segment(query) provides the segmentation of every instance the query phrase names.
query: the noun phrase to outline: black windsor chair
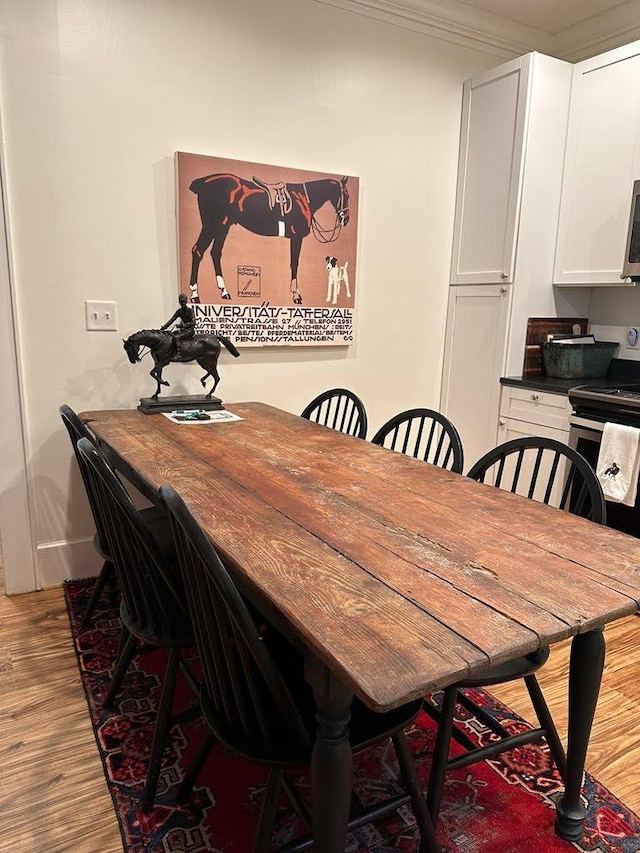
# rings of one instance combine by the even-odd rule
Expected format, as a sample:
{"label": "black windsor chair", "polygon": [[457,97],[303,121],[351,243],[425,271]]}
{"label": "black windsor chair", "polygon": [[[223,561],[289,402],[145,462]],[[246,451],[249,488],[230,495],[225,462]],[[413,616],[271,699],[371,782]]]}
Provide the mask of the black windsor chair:
{"label": "black windsor chair", "polygon": [[372,443],[422,460],[457,473],[463,473],[463,452],[462,443],[457,430],[451,421],[437,411],[425,408],[414,408],[395,415],[378,430],[372,439]]}
{"label": "black windsor chair", "polygon": [[163,752],[171,724],[172,704],[179,668],[196,696],[200,688],[181,655],[181,650],[194,644],[192,628],[185,602],[181,576],[178,566],[162,552],[123,486],[89,439],[83,437],[78,443],[80,463],[84,468],[97,503],[98,517],[102,519],[105,538],[122,594],[120,609],[123,630],[112,680],[104,699],[104,707],[111,707],[121,687],[128,668],[136,653],[147,648],[167,648],[169,653],[161,691],[141,808],[146,812],[153,806],[160,773]]}
{"label": "black windsor chair", "polygon": [[[69,435],[74,454],[79,467],[96,531],[93,541],[94,547],[104,562],[93,588],[81,621],[83,627],[88,624],[105,587],[115,595],[117,588],[115,572],[104,529],[104,522],[100,514],[97,501],[91,481],[84,466],[79,458],[77,444],[81,437],[94,442],[88,429],[72,408],[64,403],[59,409],[60,416]],[[173,545],[167,521],[166,514],[162,508],[157,506],[150,506],[140,510],[141,516],[163,551],[173,551]]]}
{"label": "black windsor chair", "polygon": [[301,413],[301,417],[323,425],[338,431],[364,439],[366,436],[368,423],[365,408],[359,397],[349,390],[341,388],[337,388],[323,392],[311,401]]}
{"label": "black windsor chair", "polygon": [[[550,649],[546,647],[503,664],[494,666],[445,689],[440,707],[436,708],[427,699],[424,709],[439,722],[427,798],[433,822],[437,822],[446,771],[483,760],[525,744],[546,738],[551,755],[562,778],[566,782],[567,761],[566,755],[548,707],[534,673],[547,661]],[[578,452],[554,439],[539,437],[525,437],[509,441],[491,450],[473,465],[467,476],[480,482],[490,482],[495,486],[562,509],[603,524],[606,520],[606,510],[603,492],[594,470]],[[512,735],[463,692],[463,688],[479,688],[523,678],[540,727]],[[482,721],[499,738],[494,743],[478,748],[453,724],[455,708],[457,702]],[[459,756],[449,759],[449,745],[452,737],[467,750]]]}
{"label": "black windsor chair", "polygon": [[[306,826],[310,825],[308,810],[284,772],[287,767],[307,765],[310,760],[316,726],[314,697],[304,678],[302,656],[270,625],[265,632],[257,626],[246,603],[208,538],[172,487],[165,484],[159,489],[171,520],[189,608],[204,674],[200,696],[203,713],[210,728],[185,775],[177,796],[178,803],[186,800],[214,742],[220,741],[225,748],[269,768],[268,782],[254,843],[255,853],[266,853],[270,848],[280,788],[284,789],[295,811]],[[421,703],[415,701],[385,714],[373,713],[355,699],[352,708],[350,740],[354,752],[389,736],[393,739],[400,768],[408,793],[386,801],[352,819],[350,828],[363,825],[396,809],[400,803],[411,800],[423,843],[435,844],[432,826],[403,730],[421,710]],[[299,851],[312,845],[308,838],[279,848]]]}

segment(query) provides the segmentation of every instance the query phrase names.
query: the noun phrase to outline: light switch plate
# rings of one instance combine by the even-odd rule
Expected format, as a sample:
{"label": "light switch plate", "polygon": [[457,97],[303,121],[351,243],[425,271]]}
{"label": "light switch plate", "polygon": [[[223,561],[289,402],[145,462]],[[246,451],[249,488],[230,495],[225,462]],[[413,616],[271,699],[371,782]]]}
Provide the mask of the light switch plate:
{"label": "light switch plate", "polygon": [[86,330],[102,330],[117,331],[117,302],[109,301],[85,300]]}

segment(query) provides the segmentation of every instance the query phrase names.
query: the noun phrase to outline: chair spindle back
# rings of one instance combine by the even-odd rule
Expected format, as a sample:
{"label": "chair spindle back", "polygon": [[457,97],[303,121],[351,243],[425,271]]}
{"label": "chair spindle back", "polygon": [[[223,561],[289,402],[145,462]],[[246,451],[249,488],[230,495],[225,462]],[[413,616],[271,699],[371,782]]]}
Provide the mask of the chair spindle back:
{"label": "chair spindle back", "polygon": [[79,459],[87,476],[96,499],[97,509],[103,524],[107,545],[113,561],[118,581],[130,619],[144,631],[160,637],[170,633],[170,626],[188,619],[179,571],[165,558],[123,486],[89,439],[85,437],[78,441]]}
{"label": "chair spindle back", "polygon": [[495,486],[559,508],[599,523],[606,523],[606,505],[601,486],[593,469],[584,457],[572,448],[554,439],[539,437],[525,437],[509,441],[489,451],[469,471],[467,476],[480,482],[490,481]]}
{"label": "chair spindle back", "polygon": [[88,475],[85,464],[80,458],[78,447],[78,442],[81,438],[85,438],[93,443],[90,432],[74,410],[64,403],[59,409],[62,421],[69,435],[75,456],[79,467],[98,537],[100,548],[103,554],[109,554],[104,523],[98,505],[97,499],[92,482]]}
{"label": "chair spindle back", "polygon": [[169,516],[197,645],[204,674],[203,709],[212,730],[220,741],[236,751],[254,756],[285,758],[308,750],[309,732],[258,628],[243,598],[210,541],[196,522],[182,499],[171,486],[163,485],[160,492]]}
{"label": "chair spindle back", "polygon": [[326,391],[314,398],[301,413],[301,417],[315,422],[335,430],[364,439],[367,431],[367,416],[363,403],[355,394],[347,389],[337,388]]}
{"label": "chair spindle back", "polygon": [[416,408],[399,413],[384,424],[373,437],[372,443],[422,460],[439,467],[459,473],[463,471],[463,452],[461,439],[454,425],[443,415],[436,411],[424,408]]}

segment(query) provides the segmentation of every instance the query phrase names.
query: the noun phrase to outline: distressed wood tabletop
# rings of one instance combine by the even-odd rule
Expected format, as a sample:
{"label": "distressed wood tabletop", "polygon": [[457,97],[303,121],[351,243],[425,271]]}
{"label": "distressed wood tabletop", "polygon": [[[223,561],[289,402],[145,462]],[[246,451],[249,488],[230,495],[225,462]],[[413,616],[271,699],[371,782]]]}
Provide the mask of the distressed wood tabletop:
{"label": "distressed wood tabletop", "polygon": [[133,469],[150,491],[168,482],[179,492],[220,553],[247,586],[264,599],[350,690],[375,710],[385,710],[456,681],[461,677],[635,612],[640,602],[640,540],[619,532],[340,433],[261,403],[238,403],[227,406],[244,420],[217,424],[175,424],[160,414],[147,416],[136,410],[84,412],[82,418],[122,467]]}

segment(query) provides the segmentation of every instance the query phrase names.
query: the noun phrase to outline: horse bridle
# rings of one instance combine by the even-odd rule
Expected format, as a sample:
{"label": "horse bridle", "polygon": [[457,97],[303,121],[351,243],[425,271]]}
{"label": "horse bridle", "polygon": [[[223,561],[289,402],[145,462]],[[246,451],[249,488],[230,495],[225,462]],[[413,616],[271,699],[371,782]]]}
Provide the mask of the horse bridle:
{"label": "horse bridle", "polygon": [[[315,239],[322,243],[334,242],[340,235],[347,214],[349,214],[349,207],[345,205],[345,184],[339,180],[340,188],[340,196],[339,205],[335,208],[336,212],[336,218],[332,227],[325,229],[318,222],[314,213],[311,217],[310,227]],[[310,202],[307,189],[306,182],[303,184],[305,195],[310,207]]]}
{"label": "horse bridle", "polygon": [[[145,346],[131,341],[131,345],[136,347],[136,363],[141,362],[142,358],[151,351],[149,348],[146,353],[144,352]],[[125,344],[129,343],[130,339],[128,339]]]}
{"label": "horse bridle", "polygon": [[345,214],[349,214],[349,207],[347,204],[345,207],[345,184],[340,180],[340,201],[339,206],[336,210],[336,214],[340,221],[343,226],[345,218]]}

